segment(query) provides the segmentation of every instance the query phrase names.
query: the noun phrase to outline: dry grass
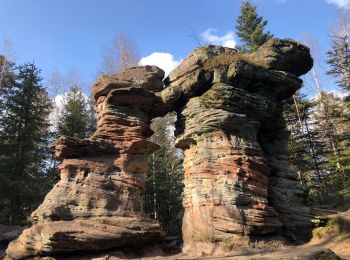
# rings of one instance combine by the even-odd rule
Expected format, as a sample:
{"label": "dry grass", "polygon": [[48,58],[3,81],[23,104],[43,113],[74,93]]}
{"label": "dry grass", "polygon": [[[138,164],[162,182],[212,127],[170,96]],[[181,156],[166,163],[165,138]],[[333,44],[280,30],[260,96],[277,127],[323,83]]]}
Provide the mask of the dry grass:
{"label": "dry grass", "polygon": [[220,244],[222,247],[229,250],[241,252],[241,251],[270,250],[276,250],[282,248],[285,244],[285,242],[283,238],[276,236],[278,237],[266,237],[259,239],[255,239],[247,236],[233,235],[223,240]]}
{"label": "dry grass", "polygon": [[236,235],[232,235],[229,237],[224,239],[220,244],[220,245],[226,249],[232,250],[236,250],[239,249],[243,251],[246,250],[248,250],[250,246],[250,241],[249,237],[245,236]]}
{"label": "dry grass", "polygon": [[338,235],[340,232],[340,227],[336,219],[335,218],[331,218],[333,219],[330,219],[326,226],[317,228],[313,230],[313,237],[317,237],[318,239],[322,239],[326,237],[334,235]]}

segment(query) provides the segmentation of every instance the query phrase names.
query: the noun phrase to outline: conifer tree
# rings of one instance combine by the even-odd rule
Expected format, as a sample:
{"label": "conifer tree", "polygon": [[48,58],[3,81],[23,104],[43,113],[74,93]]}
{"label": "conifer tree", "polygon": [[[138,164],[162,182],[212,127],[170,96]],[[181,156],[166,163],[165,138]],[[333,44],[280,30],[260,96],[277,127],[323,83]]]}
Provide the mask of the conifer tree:
{"label": "conifer tree", "polygon": [[344,90],[345,97],[342,99],[330,93],[324,93],[320,98],[326,100],[324,104],[320,104],[317,116],[322,120],[326,112],[329,115],[332,128],[332,135],[327,135],[325,139],[328,145],[331,149],[327,156],[327,170],[331,173],[333,184],[335,187],[334,194],[340,195],[343,200],[350,201],[350,115],[350,33],[348,15],[340,15],[339,20],[331,37],[331,50],[327,51],[328,58],[327,62],[330,66],[330,70],[326,73],[333,76],[337,79],[337,84]]}
{"label": "conifer tree", "polygon": [[8,91],[4,101],[6,111],[0,118],[1,129],[0,136],[0,222],[5,224],[18,225],[23,224],[26,218],[37,206],[40,201],[46,193],[50,185],[47,181],[47,166],[46,161],[49,155],[48,147],[49,133],[49,123],[48,118],[50,111],[51,103],[45,90],[42,84],[42,79],[40,76],[40,71],[33,63],[28,63],[17,67],[15,73],[16,77]]}
{"label": "conifer tree", "polygon": [[158,219],[162,227],[168,234],[175,235],[181,235],[182,194],[183,186],[182,182],[183,178],[182,165],[182,153],[174,147],[174,138],[170,132],[174,129],[170,129],[174,127],[174,116],[168,114],[166,117],[156,119],[152,126],[155,133],[151,138],[151,140],[159,145],[160,149],[150,156],[149,160],[148,171],[146,182],[146,190],[144,196],[144,211],[153,217],[153,218]]}
{"label": "conifer tree", "polygon": [[58,119],[57,132],[58,136],[63,135],[79,138],[85,138],[89,136],[94,132],[96,123],[96,118],[93,103],[86,96],[77,85],[73,85],[70,90],[68,94],[64,97],[63,102],[63,106],[60,111],[60,114]]}
{"label": "conifer tree", "polygon": [[265,26],[267,25],[267,21],[257,14],[256,6],[252,5],[249,0],[245,0],[242,4],[240,10],[240,14],[236,21],[236,35],[241,39],[242,45],[238,48],[244,52],[252,52],[256,50],[269,39],[274,36],[268,32],[264,32]]}
{"label": "conifer tree", "polygon": [[283,113],[286,124],[290,134],[288,145],[289,162],[291,166],[298,174],[305,185],[309,184],[308,183],[310,172],[313,169],[312,162],[309,150],[307,148],[307,138],[303,131],[304,127],[304,117],[305,113],[303,112],[306,106],[305,101],[302,96],[298,93],[292,98],[284,103],[284,108]]}
{"label": "conifer tree", "polygon": [[325,197],[324,176],[323,178],[322,164],[323,144],[319,140],[319,132],[315,130],[314,123],[312,119],[312,111],[314,104],[308,100],[307,100],[305,96],[297,92],[292,98],[285,103],[284,110],[284,116],[288,129],[290,132],[290,136],[288,144],[289,152],[289,162],[292,168],[297,171],[301,180],[308,189],[309,193],[309,199],[315,201]]}
{"label": "conifer tree", "polygon": [[346,32],[344,33],[339,33],[333,36],[332,37],[332,43],[331,50],[327,52],[328,56],[328,60],[327,62],[331,68],[327,73],[336,77],[338,85],[345,90],[348,95],[350,95],[350,32]]}
{"label": "conifer tree", "polygon": [[346,107],[346,102],[332,93],[328,93],[322,92],[315,101],[316,105],[315,109],[313,113],[313,117],[317,123],[314,128],[320,132],[319,141],[323,143],[325,148],[323,155],[323,169],[327,184],[329,196],[328,200],[339,201],[350,201],[350,137],[350,123],[348,119],[348,111]]}

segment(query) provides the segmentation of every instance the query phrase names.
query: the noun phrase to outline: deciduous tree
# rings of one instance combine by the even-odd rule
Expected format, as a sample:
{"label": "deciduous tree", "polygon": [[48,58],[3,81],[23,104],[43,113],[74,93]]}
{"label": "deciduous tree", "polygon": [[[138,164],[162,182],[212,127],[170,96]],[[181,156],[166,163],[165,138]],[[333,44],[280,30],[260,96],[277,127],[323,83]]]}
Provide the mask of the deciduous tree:
{"label": "deciduous tree", "polygon": [[103,73],[108,74],[115,73],[131,67],[138,65],[139,60],[140,60],[135,42],[119,32],[114,38],[112,42],[109,46],[104,47],[103,51],[102,70]]}

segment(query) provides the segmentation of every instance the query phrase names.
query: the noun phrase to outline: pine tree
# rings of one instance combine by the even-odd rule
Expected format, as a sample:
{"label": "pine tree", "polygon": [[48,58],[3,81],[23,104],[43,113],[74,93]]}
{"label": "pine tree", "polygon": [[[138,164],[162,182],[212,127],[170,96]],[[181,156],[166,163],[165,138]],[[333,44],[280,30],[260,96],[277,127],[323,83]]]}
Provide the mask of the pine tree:
{"label": "pine tree", "polygon": [[315,101],[317,105],[313,113],[313,117],[318,123],[314,128],[321,133],[319,139],[325,146],[323,157],[324,160],[323,167],[325,174],[329,195],[329,200],[340,202],[345,200],[350,201],[350,146],[350,122],[348,119],[348,111],[346,107],[346,103],[339,97],[331,93],[322,92]]}
{"label": "pine tree", "polygon": [[327,73],[336,77],[338,85],[346,91],[349,96],[350,94],[350,32],[346,31],[348,32],[340,33],[336,35],[332,36],[332,45],[331,50],[327,52],[328,56],[328,60],[327,62],[331,68]]}
{"label": "pine tree", "polygon": [[38,204],[46,193],[49,185],[47,181],[47,160],[49,156],[48,143],[50,134],[48,117],[50,112],[51,103],[43,86],[40,71],[34,64],[29,63],[17,67],[13,84],[8,90],[4,103],[6,108],[4,113],[0,119],[0,124],[2,128],[0,132],[0,199],[0,223],[15,225],[23,224],[26,218],[34,209]]}
{"label": "pine tree", "polygon": [[[328,165],[328,170],[333,174],[329,174],[334,178],[332,180],[336,189],[334,193],[340,195],[344,201],[350,201],[350,116],[350,35],[349,24],[346,16],[342,16],[336,25],[335,32],[332,36],[331,46],[331,50],[327,52],[328,56],[328,63],[331,69],[327,73],[333,76],[337,79],[337,83],[344,91],[346,96],[342,99],[329,93],[320,97],[326,100],[326,101],[319,111],[328,113],[330,116],[331,125],[333,128],[333,136],[328,135],[328,142],[328,146],[332,152],[328,153],[327,159]],[[318,114],[322,117],[322,113]]]}
{"label": "pine tree", "polygon": [[298,174],[304,185],[307,185],[310,177],[310,173],[313,168],[310,152],[307,147],[308,140],[303,130],[304,128],[304,120],[303,116],[305,115],[304,111],[306,106],[305,101],[299,93],[289,100],[285,101],[283,113],[287,127],[290,133],[290,136],[288,144],[289,158],[289,162],[291,166]]}
{"label": "pine tree", "polygon": [[288,144],[289,148],[289,161],[292,168],[297,171],[303,184],[308,188],[309,194],[309,199],[312,201],[321,201],[325,196],[325,183],[322,168],[322,162],[323,144],[319,140],[319,132],[315,130],[314,123],[315,123],[312,119],[312,111],[314,104],[305,98],[306,97],[298,92],[289,100],[285,103],[284,110],[284,116],[288,129],[290,132],[290,136]]}
{"label": "pine tree", "polygon": [[63,104],[58,120],[57,131],[58,136],[63,135],[79,138],[85,138],[89,136],[94,132],[96,124],[96,113],[94,109],[94,105],[92,101],[86,97],[77,85],[73,85],[70,90],[68,94],[64,97]]}
{"label": "pine tree", "polygon": [[240,14],[237,19],[236,29],[236,33],[239,38],[243,44],[238,48],[244,52],[252,52],[256,50],[269,39],[274,36],[268,32],[264,32],[265,26],[267,25],[267,21],[257,14],[256,6],[252,5],[249,0],[245,0],[242,4],[240,10]]}
{"label": "pine tree", "polygon": [[171,128],[174,124],[174,116],[169,115],[164,118],[157,119],[152,125],[155,133],[151,138],[152,141],[160,145],[160,149],[150,156],[149,160],[148,171],[146,182],[146,190],[144,196],[144,211],[153,217],[153,218],[158,219],[162,227],[168,234],[175,235],[181,234],[182,193],[183,188],[182,155],[174,146],[174,138],[171,134]]}

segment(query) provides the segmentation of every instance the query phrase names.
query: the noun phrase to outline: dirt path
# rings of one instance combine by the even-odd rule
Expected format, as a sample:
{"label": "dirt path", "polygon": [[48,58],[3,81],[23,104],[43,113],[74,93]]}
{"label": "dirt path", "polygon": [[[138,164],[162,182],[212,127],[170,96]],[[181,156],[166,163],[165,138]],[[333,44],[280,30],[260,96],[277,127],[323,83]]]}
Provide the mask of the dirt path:
{"label": "dirt path", "polygon": [[[57,260],[63,259],[68,260],[108,260],[131,259],[156,260],[178,260],[201,259],[206,260],[211,259],[215,260],[220,259],[232,259],[236,260],[245,259],[243,260],[266,259],[270,260],[277,259],[299,259],[304,260],[311,259],[310,257],[325,250],[330,249],[340,257],[341,259],[350,260],[350,210],[346,211],[347,212],[328,211],[321,209],[325,215],[332,215],[333,217],[338,219],[339,227],[334,234],[327,235],[320,239],[314,229],[314,237],[309,243],[299,246],[288,246],[278,249],[247,253],[237,253],[231,252],[227,257],[203,256],[199,256],[195,257],[182,254],[167,256],[161,256],[161,250],[159,249],[152,252],[147,250],[150,256],[141,258],[134,258],[126,257],[123,253],[119,252],[103,254],[99,253],[88,256],[72,256],[63,258],[57,257]],[[327,257],[321,259],[336,259]],[[0,249],[0,260],[1,258],[1,247]]]}
{"label": "dirt path", "polygon": [[[278,250],[274,250],[255,253],[238,254],[224,257],[203,256],[199,257],[193,257],[180,254],[169,256],[157,256],[141,258],[134,258],[132,259],[153,260],[188,260],[192,259],[211,260],[209,259],[215,260],[224,259],[231,260],[229,259],[238,260],[253,260],[258,259],[265,260],[281,259],[290,260],[288,259],[299,260],[297,259],[303,260],[310,259],[310,257],[326,249],[330,249],[343,259],[347,259],[350,260],[350,241],[349,236],[334,236],[317,242],[311,242],[307,244],[300,246],[293,246]],[[112,260],[127,259],[129,258],[118,257],[117,255],[109,254],[104,256],[103,255],[92,257],[83,258],[78,257],[73,259],[81,259],[88,260],[86,259],[97,260]],[[57,260],[61,259],[58,256]],[[64,258],[67,259],[72,259],[70,258]]]}
{"label": "dirt path", "polygon": [[[220,259],[231,260],[229,259],[240,260],[245,260],[264,259],[268,260],[277,259],[294,259],[292,260],[298,259],[303,260],[310,259],[310,257],[327,249],[330,249],[343,259],[350,259],[350,240],[344,238],[346,237],[339,236],[335,237],[330,237],[324,240],[319,241],[319,243],[310,243],[300,246],[293,246],[287,247],[283,249],[260,252],[233,255],[224,257],[205,256],[197,257],[192,257],[180,254],[172,256],[162,257],[161,256],[155,257],[141,258],[144,260],[157,260],[161,259],[168,260],[183,260],[196,259],[207,260],[214,259],[212,260]],[[118,258],[106,258],[109,260],[114,260]],[[328,257],[323,259],[329,259]]]}

